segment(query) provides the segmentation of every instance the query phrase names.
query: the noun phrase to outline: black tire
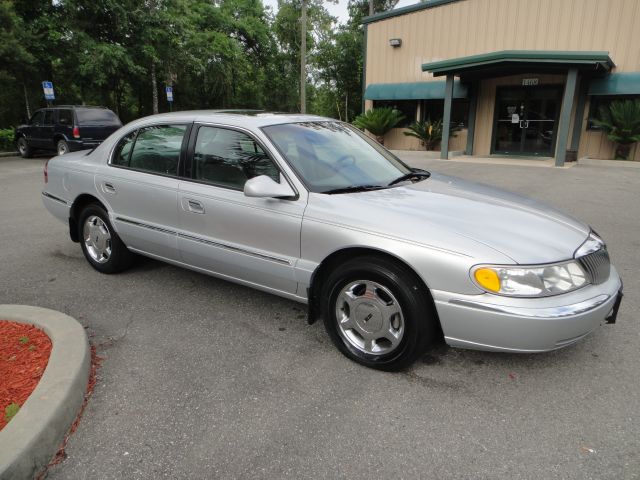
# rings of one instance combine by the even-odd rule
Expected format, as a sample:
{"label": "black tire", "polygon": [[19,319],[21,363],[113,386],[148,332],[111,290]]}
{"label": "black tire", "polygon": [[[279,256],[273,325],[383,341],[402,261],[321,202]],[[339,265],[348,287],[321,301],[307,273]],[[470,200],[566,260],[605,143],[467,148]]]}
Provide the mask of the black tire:
{"label": "black tire", "polygon": [[31,158],[33,155],[33,150],[29,145],[25,137],[20,137],[17,142],[18,148],[20,155],[24,158]]}
{"label": "black tire", "polygon": [[[107,274],[111,274],[120,272],[130,267],[134,259],[134,254],[128,250],[111,225],[107,212],[100,205],[94,204],[89,204],[82,211],[79,217],[78,228],[78,237],[85,257],[91,266],[99,272]],[[95,243],[85,236],[85,224],[89,223],[98,230],[106,227],[109,239],[109,242],[103,242],[101,238],[100,246],[110,245],[110,250],[108,256],[104,253],[96,259],[101,249],[95,247]]]}
{"label": "black tire", "polygon": [[[426,350],[427,346],[435,340],[438,332],[438,323],[430,294],[416,274],[400,263],[387,258],[372,256],[362,256],[347,261],[328,274],[321,288],[320,299],[322,314],[326,329],[332,341],[341,352],[349,358],[365,366],[382,370],[393,371],[404,369]],[[337,301],[344,302],[343,289],[348,289],[353,285],[358,285],[362,281],[370,282],[378,293],[374,297],[358,296],[358,311],[353,313],[353,318],[360,324],[367,321],[382,322],[385,314],[370,314],[358,320],[358,312],[366,308],[371,312],[378,311],[374,304],[381,299],[391,302],[390,305],[399,305],[400,314],[394,322],[402,325],[402,337],[395,347],[389,342],[388,353],[383,348],[376,354],[364,352],[365,346],[356,347],[361,328],[350,329],[348,334],[339,326],[338,311],[345,312]],[[388,342],[385,338],[381,337],[372,344],[377,348],[380,341]],[[368,298],[376,298],[371,303]],[[364,337],[359,337],[365,342]]]}
{"label": "black tire", "polygon": [[70,152],[69,146],[67,142],[63,139],[62,139],[57,142],[56,147],[56,151],[58,155],[63,155]]}

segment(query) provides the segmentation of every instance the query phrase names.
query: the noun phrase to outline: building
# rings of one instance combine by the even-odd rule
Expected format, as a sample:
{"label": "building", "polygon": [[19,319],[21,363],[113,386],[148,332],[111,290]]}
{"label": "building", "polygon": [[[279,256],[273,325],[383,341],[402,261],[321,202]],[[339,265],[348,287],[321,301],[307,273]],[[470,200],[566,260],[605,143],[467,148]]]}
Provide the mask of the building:
{"label": "building", "polygon": [[[477,156],[495,155],[553,157],[557,166],[574,157],[614,159],[615,146],[591,121],[597,114],[599,106],[616,99],[640,98],[640,0],[431,0],[418,4],[366,17],[364,89],[365,108],[387,105],[403,110],[407,121],[443,118],[442,159],[455,150]],[[417,139],[402,135],[403,129],[398,127],[385,136],[385,146],[394,149],[418,150],[424,148]],[[460,129],[448,142],[444,141],[449,125]],[[631,150],[631,159],[640,160],[640,146]]]}

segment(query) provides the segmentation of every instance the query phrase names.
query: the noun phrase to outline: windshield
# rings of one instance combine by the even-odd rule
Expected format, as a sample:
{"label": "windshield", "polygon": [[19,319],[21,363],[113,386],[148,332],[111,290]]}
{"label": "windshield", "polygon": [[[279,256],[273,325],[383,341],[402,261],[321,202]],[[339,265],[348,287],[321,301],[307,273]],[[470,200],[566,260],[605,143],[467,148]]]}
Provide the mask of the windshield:
{"label": "windshield", "polygon": [[77,119],[79,124],[115,125],[122,125],[116,114],[110,110],[106,109],[90,109],[86,108],[84,109],[77,109],[76,112]]}
{"label": "windshield", "polygon": [[310,122],[284,124],[262,127],[266,134],[301,177],[311,192],[326,192],[354,187],[387,187],[391,181],[412,171],[409,167],[354,128],[344,123],[335,121]]}

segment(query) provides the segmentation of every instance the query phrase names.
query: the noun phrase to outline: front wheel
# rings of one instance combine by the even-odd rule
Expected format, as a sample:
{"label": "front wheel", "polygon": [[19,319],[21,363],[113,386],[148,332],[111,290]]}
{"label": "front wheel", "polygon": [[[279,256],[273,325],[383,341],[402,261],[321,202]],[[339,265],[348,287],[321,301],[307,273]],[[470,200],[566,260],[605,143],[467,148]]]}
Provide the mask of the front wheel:
{"label": "front wheel", "polygon": [[18,148],[20,155],[24,158],[31,158],[33,154],[33,150],[32,149],[29,145],[25,137],[20,137],[17,142]]}
{"label": "front wheel", "polygon": [[355,258],[344,263],[328,275],[322,288],[321,299],[325,327],[332,341],[343,354],[362,365],[383,370],[399,370],[411,364],[435,338],[437,330],[437,320],[429,294],[420,280],[413,272],[403,265],[390,259],[366,256]]}
{"label": "front wheel", "polygon": [[109,274],[123,271],[132,264],[134,256],[126,247],[111,225],[107,212],[100,206],[96,204],[90,204],[82,210],[79,220],[79,236],[82,249],[85,257],[92,267],[100,272]]}

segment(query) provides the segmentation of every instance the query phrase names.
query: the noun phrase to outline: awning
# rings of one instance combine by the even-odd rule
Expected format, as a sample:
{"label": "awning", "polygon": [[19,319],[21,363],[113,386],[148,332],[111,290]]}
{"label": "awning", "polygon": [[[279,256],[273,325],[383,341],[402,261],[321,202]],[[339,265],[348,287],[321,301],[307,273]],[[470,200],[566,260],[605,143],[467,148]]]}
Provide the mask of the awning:
{"label": "awning", "polygon": [[422,71],[432,72],[434,76],[439,76],[451,74],[460,76],[466,74],[478,73],[483,70],[495,71],[498,67],[504,74],[509,73],[508,66],[518,70],[535,68],[564,69],[565,71],[569,68],[588,69],[594,71],[609,72],[615,65],[606,51],[548,51],[526,50],[505,50],[488,53],[427,63],[422,65]]}
{"label": "awning", "polygon": [[[445,89],[445,81],[426,81],[420,82],[376,84],[371,84],[367,86],[365,93],[365,99],[372,100],[410,100],[433,99],[444,99]],[[467,98],[467,87],[457,80],[454,80],[454,98]]]}
{"label": "awning", "polygon": [[623,72],[619,73],[613,73],[603,78],[593,79],[590,84],[588,95],[640,95],[640,72]]}

